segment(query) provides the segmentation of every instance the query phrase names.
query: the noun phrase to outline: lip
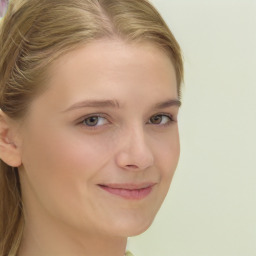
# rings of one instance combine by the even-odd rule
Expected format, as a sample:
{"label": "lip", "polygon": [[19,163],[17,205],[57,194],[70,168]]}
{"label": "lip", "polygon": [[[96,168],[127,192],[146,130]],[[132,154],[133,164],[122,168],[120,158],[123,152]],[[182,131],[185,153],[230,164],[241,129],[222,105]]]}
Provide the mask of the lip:
{"label": "lip", "polygon": [[111,194],[121,197],[125,199],[132,200],[141,200],[148,196],[151,192],[153,188],[153,186],[157,183],[143,183],[139,184],[99,184],[98,186],[105,191]]}

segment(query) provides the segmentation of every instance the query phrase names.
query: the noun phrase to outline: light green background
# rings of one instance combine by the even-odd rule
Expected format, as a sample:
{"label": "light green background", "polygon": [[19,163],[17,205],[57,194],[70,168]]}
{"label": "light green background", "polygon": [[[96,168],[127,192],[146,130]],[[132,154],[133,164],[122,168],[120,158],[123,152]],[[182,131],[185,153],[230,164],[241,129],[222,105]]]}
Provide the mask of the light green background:
{"label": "light green background", "polygon": [[176,173],[169,193],[163,206],[150,229],[142,235],[134,238],[130,238],[128,246],[136,256],[252,256],[256,254],[256,137],[256,0],[227,1],[177,0],[152,0],[165,19],[182,47],[185,61],[185,85],[183,91],[183,104],[179,117],[181,140],[181,154],[180,163]]}
{"label": "light green background", "polygon": [[142,235],[129,239],[128,248],[137,256],[256,256],[256,250],[256,103],[256,0],[153,0],[154,5],[158,8],[170,27],[182,47],[185,63],[185,85],[183,89],[183,104],[179,117],[181,140],[181,153],[180,164],[174,177],[170,191],[163,206],[150,229]]}

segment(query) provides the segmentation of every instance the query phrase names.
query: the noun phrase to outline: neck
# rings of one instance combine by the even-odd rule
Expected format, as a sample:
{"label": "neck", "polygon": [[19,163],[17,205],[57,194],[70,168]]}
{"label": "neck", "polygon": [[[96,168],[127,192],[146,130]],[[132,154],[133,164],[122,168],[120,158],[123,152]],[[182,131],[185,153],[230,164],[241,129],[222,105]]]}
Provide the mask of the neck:
{"label": "neck", "polygon": [[31,221],[26,221],[23,236],[18,254],[18,256],[57,256],[55,255],[68,256],[72,255],[81,256],[89,255],[92,256],[124,256],[127,241],[127,237],[117,237],[99,233],[89,233],[77,230],[75,231],[69,227],[62,223],[58,223],[55,221],[44,223],[46,222],[40,221],[40,223]]}

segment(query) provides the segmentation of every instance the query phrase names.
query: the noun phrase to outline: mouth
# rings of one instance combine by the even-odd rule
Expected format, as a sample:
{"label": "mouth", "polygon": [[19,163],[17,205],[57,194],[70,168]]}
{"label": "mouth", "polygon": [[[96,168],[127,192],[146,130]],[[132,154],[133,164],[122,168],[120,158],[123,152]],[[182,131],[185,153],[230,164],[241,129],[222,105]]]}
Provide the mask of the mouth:
{"label": "mouth", "polygon": [[111,194],[121,197],[125,199],[132,200],[140,200],[145,198],[150,194],[153,189],[153,188],[156,183],[145,183],[141,184],[99,184],[98,186],[103,190]]}

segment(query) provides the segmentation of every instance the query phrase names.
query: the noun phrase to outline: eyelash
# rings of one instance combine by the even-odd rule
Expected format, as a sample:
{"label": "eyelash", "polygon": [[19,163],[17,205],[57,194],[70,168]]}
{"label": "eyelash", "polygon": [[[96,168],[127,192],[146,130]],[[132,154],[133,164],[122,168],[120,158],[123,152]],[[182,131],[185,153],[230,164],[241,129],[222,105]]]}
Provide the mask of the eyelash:
{"label": "eyelash", "polygon": [[[88,116],[83,117],[81,121],[77,124],[85,127],[87,128],[85,129],[91,129],[93,130],[98,129],[103,126],[108,125],[109,123],[107,115],[103,114],[99,113],[101,114],[96,113],[98,114],[92,114]],[[150,117],[148,122],[146,123],[152,125],[164,127],[169,125],[174,122],[176,122],[171,114],[165,113],[159,113]],[[165,117],[169,119],[166,124],[154,124],[149,120],[155,117],[159,117],[163,118]],[[91,118],[97,118],[97,124],[92,126],[85,124],[85,121]],[[99,119],[99,118],[103,118],[107,120],[107,123],[102,125],[98,125]]]}
{"label": "eyelash", "polygon": [[85,121],[91,118],[103,118],[107,120],[107,124],[106,125],[110,123],[109,122],[107,116],[104,114],[91,114],[91,115],[83,117],[81,121],[78,124],[82,126],[87,128],[88,129],[99,129],[100,127],[105,126],[105,124],[99,126],[97,125],[93,126],[87,125],[84,123]]}
{"label": "eyelash", "polygon": [[156,124],[150,123],[148,124],[163,126],[167,126],[174,122],[175,122],[175,121],[172,115],[171,114],[163,113],[159,113],[154,115],[149,119],[156,117],[160,117],[159,116],[162,118],[166,117],[170,120],[168,121],[166,122],[168,123],[162,124]]}

